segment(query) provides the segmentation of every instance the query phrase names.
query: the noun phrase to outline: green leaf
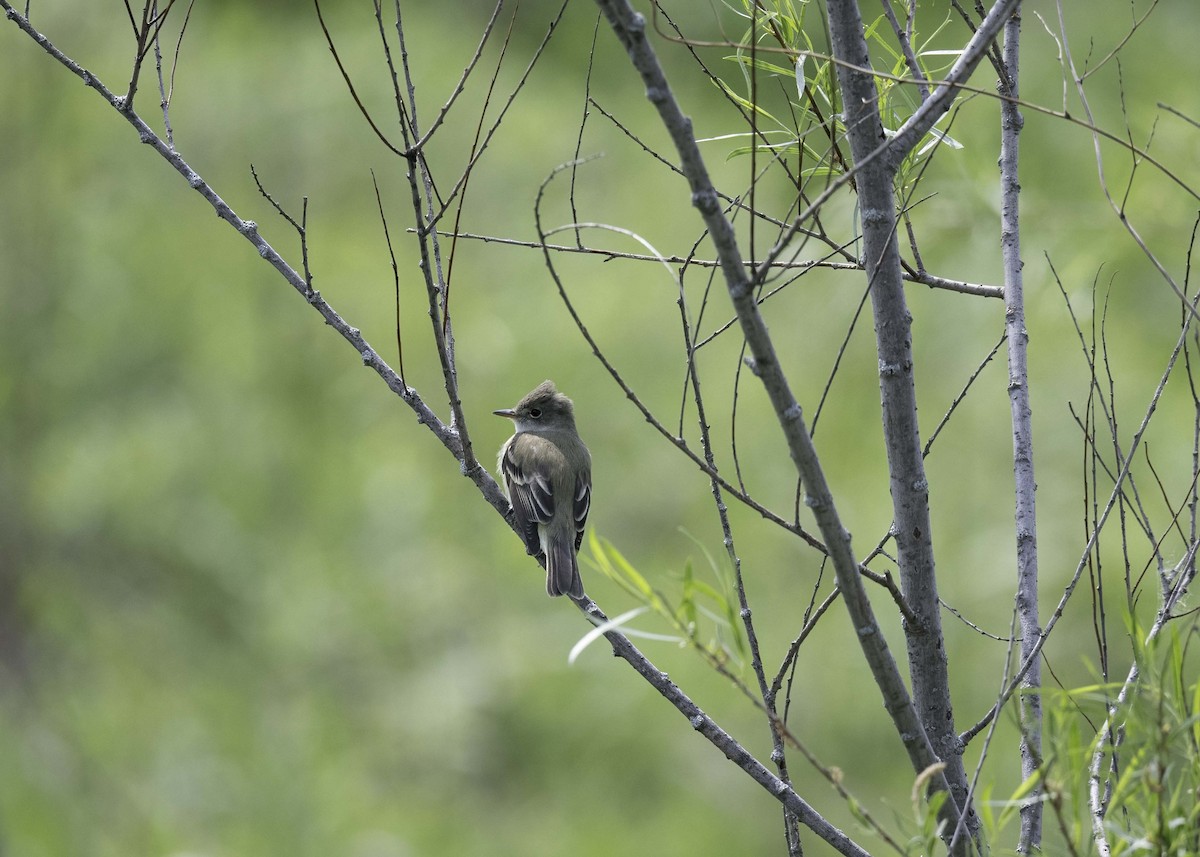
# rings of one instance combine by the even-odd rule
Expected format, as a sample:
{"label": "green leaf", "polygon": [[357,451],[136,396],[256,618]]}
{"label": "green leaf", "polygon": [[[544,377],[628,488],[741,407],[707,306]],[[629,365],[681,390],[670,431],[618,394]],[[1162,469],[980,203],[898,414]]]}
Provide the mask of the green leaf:
{"label": "green leaf", "polygon": [[581,652],[593,642],[601,637],[608,631],[614,629],[619,629],[626,623],[646,611],[646,607],[639,607],[622,614],[605,622],[598,624],[585,634],[571,649],[568,656],[568,663],[573,664]]}

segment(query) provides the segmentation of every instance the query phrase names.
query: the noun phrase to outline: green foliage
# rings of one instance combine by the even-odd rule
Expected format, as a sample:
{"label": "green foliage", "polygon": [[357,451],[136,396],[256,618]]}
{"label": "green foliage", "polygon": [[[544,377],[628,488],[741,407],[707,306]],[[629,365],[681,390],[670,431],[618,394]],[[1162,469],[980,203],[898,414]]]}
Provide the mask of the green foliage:
{"label": "green foliage", "polygon": [[919,799],[924,774],[914,782],[913,799],[913,813],[917,831],[908,841],[905,853],[914,857],[938,853],[940,849],[940,836],[942,823],[937,816],[948,796],[947,792],[941,791],[931,794],[928,800]]}
{"label": "green foliage", "polygon": [[716,585],[696,576],[691,559],[686,560],[680,581],[680,593],[674,601],[656,587],[609,541],[598,536],[593,527],[588,534],[588,559],[591,565],[641,604],[641,608],[624,615],[629,619],[647,612],[657,617],[669,628],[670,634],[652,634],[627,627],[622,628],[627,635],[674,641],[698,651],[710,663],[726,674],[736,675],[746,663],[747,646],[738,614],[737,598],[731,575],[725,572],[710,553],[697,541]]}
{"label": "green foliage", "polygon": [[[846,171],[846,162],[829,142],[844,140],[845,130],[834,62],[818,49],[803,24],[808,2],[797,4],[790,0],[743,0],[742,18],[753,19],[753,30],[746,30],[736,52],[724,59],[736,63],[741,72],[743,89],[739,90],[726,81],[718,82],[725,94],[747,112],[766,122],[755,133],[747,132],[721,138],[746,137],[749,143],[729,151],[728,158],[743,156],[753,151],[775,158],[796,156],[800,177],[839,176]],[[908,59],[894,44],[887,19],[882,14],[868,24],[864,34],[875,56],[876,66],[885,69],[874,76],[885,134],[895,133],[919,106],[920,100]],[[922,75],[932,88],[960,54],[960,50],[940,50],[933,47],[940,33],[951,22],[948,13],[926,34],[913,33],[913,55]],[[935,128],[928,131],[921,144],[908,153],[897,171],[896,196],[902,200],[914,186],[922,166],[939,143],[958,150],[963,146],[948,134]],[[779,90],[797,95],[786,99],[787,119],[765,106],[769,97]],[[750,77],[758,71],[785,84],[780,87],[755,86]],[[953,109],[940,122],[949,123],[953,117]],[[779,57],[787,58],[788,65],[781,64]]]}
{"label": "green foliage", "polygon": [[1113,855],[1151,854],[1175,857],[1200,853],[1200,681],[1195,663],[1188,663],[1187,644],[1197,639],[1194,624],[1185,632],[1172,631],[1146,647],[1138,646],[1139,679],[1124,700],[1118,701],[1123,682],[1100,682],[1067,689],[1044,688],[1044,766],[997,806],[986,794],[980,804],[985,830],[993,843],[1011,839],[1020,806],[1036,785],[1044,788],[1046,840],[1045,855],[1083,855],[1095,853],[1090,810],[1090,773],[1096,753],[1101,753],[1100,775],[1108,809],[1103,826]]}

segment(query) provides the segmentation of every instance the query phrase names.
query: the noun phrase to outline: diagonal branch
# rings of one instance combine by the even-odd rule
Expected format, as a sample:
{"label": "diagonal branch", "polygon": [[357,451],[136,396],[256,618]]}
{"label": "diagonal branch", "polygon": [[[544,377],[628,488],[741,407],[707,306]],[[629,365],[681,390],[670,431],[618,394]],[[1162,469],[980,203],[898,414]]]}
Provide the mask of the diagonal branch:
{"label": "diagonal branch", "polygon": [[626,0],[596,0],[624,47],[680,156],[680,167],[688,178],[694,205],[698,208],[716,248],[728,290],[753,357],[753,369],[763,383],[785,437],[791,457],[807,489],[806,501],[824,536],[848,612],[886,708],[916,771],[924,771],[940,762],[930,744],[895,661],[885,641],[866,594],[852,550],[848,531],[843,526],[799,405],[775,353],[774,346],[755,299],[755,282],[747,276],[732,225],[723,213],[693,133],[691,122],[683,113],[670,88],[655,53],[645,37],[645,19],[631,8]]}
{"label": "diagonal branch", "polygon": [[[416,415],[419,423],[427,427],[449,452],[461,460],[462,446],[458,431],[442,422],[413,387],[408,386],[366,341],[359,330],[346,322],[314,288],[259,234],[257,224],[241,218],[183,158],[162,139],[135,112],[125,110],[122,98],[113,94],[99,78],[67,56],[17,12],[7,0],[0,0],[0,9],[48,54],[95,91],[137,131],[140,141],[153,149],[204,198],[220,218],[232,227],[255,248],[256,252],[276,270],[359,354],[363,363],[377,373],[387,386],[408,405]],[[466,472],[490,504],[504,515],[510,506],[495,481],[485,469],[479,466]]]}
{"label": "diagonal branch", "polygon": [[1021,0],[997,0],[978,27],[954,64],[933,92],[885,144],[892,150],[893,163],[897,163],[909,152],[916,148],[925,135],[951,107],[960,90],[960,86],[969,79],[1009,20]]}
{"label": "diagonal branch", "polygon": [[[463,444],[457,429],[442,422],[413,388],[408,386],[363,338],[359,330],[351,326],[259,234],[255,223],[241,219],[177,153],[153,132],[137,114],[123,109],[123,100],[114,94],[94,75],[61,52],[51,41],[37,31],[5,0],[0,0],[0,9],[51,56],[98,93],[137,130],[141,141],[154,149],[202,195],[220,217],[245,238],[314,309],[358,351],[364,364],[373,369],[394,393],[403,400],[461,464],[464,460]],[[605,632],[615,655],[625,660],[689,720],[690,725],[771,794],[800,821],[845,857],[870,857],[869,853],[826,819],[707,715],[620,632],[611,628]],[[475,484],[487,502],[513,526],[510,504],[487,470],[477,465],[464,468],[464,474]],[[608,619],[594,602],[585,599],[579,606],[594,624],[604,624]]]}
{"label": "diagonal branch", "polygon": [[[806,802],[787,784],[777,777],[707,715],[662,672],[657,669],[625,636],[613,629],[604,633],[613,648],[614,655],[625,660],[689,721],[693,729],[706,738],[728,758],[776,798],[788,811],[841,854],[851,857],[870,857],[868,852],[831,824]],[[592,621],[599,625],[608,619],[592,601],[580,606]]]}

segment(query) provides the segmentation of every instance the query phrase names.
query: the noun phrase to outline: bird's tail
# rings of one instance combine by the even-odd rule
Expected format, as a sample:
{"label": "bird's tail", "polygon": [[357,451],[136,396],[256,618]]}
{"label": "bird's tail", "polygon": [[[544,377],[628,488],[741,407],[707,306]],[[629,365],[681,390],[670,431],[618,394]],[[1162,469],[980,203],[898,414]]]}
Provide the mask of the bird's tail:
{"label": "bird's tail", "polygon": [[547,582],[547,592],[551,597],[567,594],[577,599],[585,596],[575,552],[573,539],[551,539],[546,554]]}

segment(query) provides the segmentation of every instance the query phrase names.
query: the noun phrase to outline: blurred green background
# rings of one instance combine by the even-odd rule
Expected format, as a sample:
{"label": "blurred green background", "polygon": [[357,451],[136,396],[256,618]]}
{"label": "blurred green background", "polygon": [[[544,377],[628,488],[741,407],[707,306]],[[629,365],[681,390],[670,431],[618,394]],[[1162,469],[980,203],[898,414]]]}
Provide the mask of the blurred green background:
{"label": "blurred green background", "polygon": [[[566,653],[589,627],[569,603],[544,598],[541,572],[439,444],[299,297],[97,97],[6,21],[0,31],[0,854],[10,855],[551,855],[784,853],[778,808],[600,644],[569,666]],[[394,287],[370,181],[376,171],[400,255],[406,379],[447,417],[411,247],[404,166],[370,134],[337,73],[309,3],[197,2],[182,49],[171,117],[180,154],[298,268],[298,240],[255,190],[249,164],[293,215],[307,196],[314,285],[394,364]],[[647,428],[574,331],[538,251],[465,241],[455,248],[452,297],[463,397],[477,455],[489,466],[510,425],[490,416],[548,376],[573,397],[596,464],[592,526],[670,595],[684,566],[723,552],[706,478]],[[1094,280],[1108,300],[1108,343],[1126,440],[1178,334],[1179,306],[1103,202],[1086,130],[1027,110],[1022,180],[1045,610],[1055,602],[1081,554],[1081,439],[1066,406],[1087,401],[1087,366],[1043,253],[1050,255],[1086,327]],[[988,631],[1007,634],[1014,572],[1006,373],[1002,355],[983,374],[929,459],[943,598]],[[596,9],[576,2],[473,176],[461,230],[531,240],[537,184],[574,154]],[[912,777],[842,615],[830,615],[801,652],[792,726],[882,821],[908,817]],[[573,257],[557,261],[589,329],[665,423],[676,428],[684,379],[675,288],[659,266]],[[1098,123],[1121,132],[1122,95],[1135,141],[1144,145],[1157,115],[1153,152],[1195,186],[1200,135],[1156,102],[1197,118],[1196,3],[1167,0],[1110,63],[1089,80]],[[966,148],[936,157],[926,187],[939,195],[914,214],[928,270],[968,281],[999,283],[995,103],[968,98],[950,131]],[[815,435],[844,518],[863,554],[890,524],[871,327],[858,327]],[[684,185],[593,110],[581,154],[605,153],[578,173],[578,217],[639,230],[662,252],[687,254],[699,231]],[[923,427],[929,432],[1003,329],[1001,303],[912,287]],[[802,402],[814,408],[862,291],[859,276],[821,272],[807,276],[771,302],[769,320]],[[736,505],[734,528],[769,669],[779,662],[818,577],[817,557]],[[404,10],[426,126],[454,84],[491,10],[487,3],[424,3]],[[31,18],[61,49],[122,92],[133,44],[121,3],[34,2]],[[760,389],[743,377],[736,424],[743,477],[758,497],[789,515],[794,478]],[[759,715],[692,652],[652,641],[644,648],[696,701],[765,760],[770,747]],[[1131,219],[1180,280],[1196,201],[1142,164],[1129,199]],[[999,685],[1005,648],[946,615],[960,730],[982,715]],[[366,102],[386,118],[389,94],[369,3],[329,2],[327,18]],[[611,33],[600,27],[591,95],[656,148],[667,142]],[[1177,383],[1161,404],[1149,449],[1174,502],[1190,481],[1191,401]],[[740,131],[736,116],[679,45],[656,42],[702,138]],[[1034,13],[1058,20],[1046,2],[1026,4],[1024,97],[1057,110],[1064,104],[1057,49]],[[1129,5],[1072,0],[1064,5],[1073,48],[1094,66],[1130,29]],[[729,473],[730,402],[741,342],[727,333],[701,356],[711,420]],[[1066,686],[1091,680],[1092,602],[1079,593],[1048,653]],[[486,88],[474,80],[430,155],[444,194],[459,174]],[[558,7],[541,0],[521,5],[497,92],[508,94]],[[867,846],[875,847],[823,779],[794,759],[798,791]],[[1011,723],[1005,719],[984,779],[1006,796],[1019,779]],[[743,189],[750,163],[721,140],[704,144],[717,181],[733,193]],[[613,616],[633,603],[585,567],[587,590]],[[711,8],[678,4],[700,38],[720,38]],[[1105,144],[1110,186],[1123,195],[1131,158]],[[547,222],[570,222],[562,176],[548,192]],[[146,74],[137,103],[158,128],[154,78]],[[718,287],[703,322],[709,332],[730,313]],[[741,73],[712,49],[704,57],[738,86]],[[631,252],[635,244],[592,232],[584,240]],[[948,46],[966,39],[959,22],[941,34]],[[852,215],[843,205],[827,215],[843,231]],[[1162,532],[1164,501],[1148,500]]]}

